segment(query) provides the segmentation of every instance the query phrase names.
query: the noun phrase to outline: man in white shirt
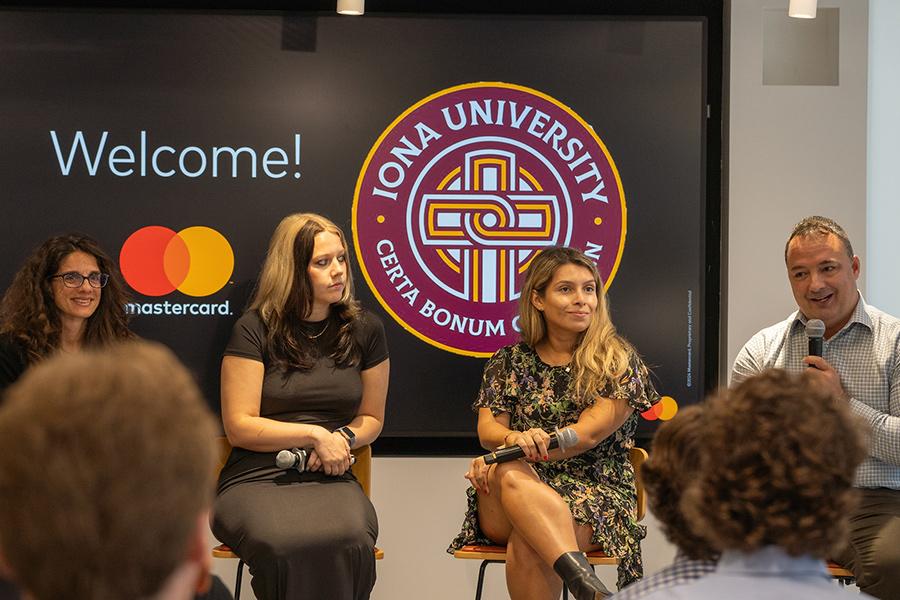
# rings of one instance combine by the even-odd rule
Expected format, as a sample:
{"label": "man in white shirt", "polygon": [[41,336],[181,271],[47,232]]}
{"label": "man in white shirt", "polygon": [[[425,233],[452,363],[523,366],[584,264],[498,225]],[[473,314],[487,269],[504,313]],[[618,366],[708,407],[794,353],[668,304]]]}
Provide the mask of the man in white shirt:
{"label": "man in white shirt", "polygon": [[[900,598],[900,320],[866,304],[856,287],[861,265],[843,228],[831,219],[815,216],[804,219],[793,229],[785,248],[785,260],[789,280],[798,309],[784,321],[762,330],[751,338],[739,353],[732,371],[732,386],[768,368],[776,367],[795,372],[808,371],[845,399],[852,411],[867,423],[870,437],[868,455],[857,471],[855,484],[861,491],[860,507],[851,515],[850,543],[832,557],[853,572],[861,589],[878,598],[895,600]],[[820,319],[825,323],[824,350],[821,357],[809,355],[805,325],[809,319]]]}

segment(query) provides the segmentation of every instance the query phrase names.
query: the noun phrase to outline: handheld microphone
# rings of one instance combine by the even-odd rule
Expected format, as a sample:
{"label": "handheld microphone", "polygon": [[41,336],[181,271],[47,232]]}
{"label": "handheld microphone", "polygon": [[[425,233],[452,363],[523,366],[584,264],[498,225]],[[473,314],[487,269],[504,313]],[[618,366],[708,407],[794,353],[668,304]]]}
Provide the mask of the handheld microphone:
{"label": "handheld microphone", "polygon": [[305,449],[294,448],[282,450],[276,454],[275,460],[275,464],[279,469],[288,470],[294,468],[299,472],[304,472],[306,468],[306,464],[308,457],[308,453]]}
{"label": "handheld microphone", "polygon": [[[524,451],[520,446],[512,446],[500,449],[483,456],[485,464],[490,464],[506,462],[518,459],[526,455]],[[557,428],[553,434],[551,434],[548,446],[549,449],[559,448],[564,450],[574,445],[578,442],[578,436],[576,432],[570,428],[561,429]]]}
{"label": "handheld microphone", "polygon": [[[288,470],[293,468],[302,474],[306,469],[309,453],[306,449],[298,448],[280,450],[275,457],[275,464],[278,469]],[[351,454],[350,459],[351,466],[356,462],[356,456]]]}
{"label": "handheld microphone", "polygon": [[806,332],[808,339],[808,355],[821,357],[823,354],[823,339],[826,327],[823,321],[818,319],[810,319],[806,325]]}

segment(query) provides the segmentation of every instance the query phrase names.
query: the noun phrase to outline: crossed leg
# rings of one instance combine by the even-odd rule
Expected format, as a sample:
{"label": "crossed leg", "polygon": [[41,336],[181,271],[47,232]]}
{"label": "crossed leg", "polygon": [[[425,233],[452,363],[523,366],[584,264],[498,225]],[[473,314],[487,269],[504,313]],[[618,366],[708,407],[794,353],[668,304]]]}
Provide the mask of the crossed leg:
{"label": "crossed leg", "polygon": [[490,494],[478,493],[479,524],[483,532],[494,541],[507,543],[506,577],[508,590],[512,600],[542,600],[559,598],[563,583],[553,570],[553,563],[564,553],[579,550],[592,550],[598,547],[591,544],[592,530],[590,526],[576,524],[567,504],[557,492],[541,481],[534,469],[525,461],[513,461],[492,466],[488,477]]}

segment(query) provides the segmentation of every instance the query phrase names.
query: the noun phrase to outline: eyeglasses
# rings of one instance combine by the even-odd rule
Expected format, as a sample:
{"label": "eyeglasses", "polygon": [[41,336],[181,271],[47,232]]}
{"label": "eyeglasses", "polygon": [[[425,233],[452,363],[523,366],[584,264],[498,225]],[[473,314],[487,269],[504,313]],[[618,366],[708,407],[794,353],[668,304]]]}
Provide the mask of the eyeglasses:
{"label": "eyeglasses", "polygon": [[47,277],[48,279],[61,278],[65,286],[71,288],[81,288],[86,279],[92,288],[104,288],[108,281],[109,275],[104,273],[94,272],[86,276],[76,272],[68,272]]}

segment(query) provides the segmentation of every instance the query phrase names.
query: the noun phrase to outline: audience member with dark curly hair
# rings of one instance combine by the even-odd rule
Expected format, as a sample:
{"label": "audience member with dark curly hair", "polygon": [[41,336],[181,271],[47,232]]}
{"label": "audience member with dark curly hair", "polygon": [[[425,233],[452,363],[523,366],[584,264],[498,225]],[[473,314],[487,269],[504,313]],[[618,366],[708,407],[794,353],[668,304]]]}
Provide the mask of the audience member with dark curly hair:
{"label": "audience member with dark curly hair", "polygon": [[693,480],[699,476],[707,430],[703,406],[695,405],[680,410],[674,418],[661,426],[654,437],[652,454],[641,468],[640,477],[644,484],[650,509],[659,521],[663,532],[669,541],[676,546],[677,552],[673,564],[628,586],[613,597],[617,600],[637,600],[652,592],[687,583],[712,572],[715,568],[718,554],[706,541],[695,534],[687,523],[680,509],[680,500],[684,491]]}
{"label": "audience member with dark curly hair", "polygon": [[726,395],[710,400],[705,409],[706,448],[698,475],[682,496],[681,507],[690,528],[722,553],[715,572],[687,584],[651,593],[645,599],[714,599],[789,598],[793,600],[821,600],[845,598],[847,593],[830,581],[824,561],[845,539],[848,532],[847,514],[855,507],[858,492],[853,488],[854,472],[866,454],[861,426],[851,414],[848,405],[809,373],[798,375],[774,369],[748,379]]}
{"label": "audience member with dark curly hair", "polygon": [[129,330],[125,310],[126,294],[117,266],[91,237],[79,234],[69,234],[49,238],[28,257],[4,295],[0,307],[0,392],[18,379],[25,369],[59,350],[70,352],[86,347],[95,347],[134,337]]}

